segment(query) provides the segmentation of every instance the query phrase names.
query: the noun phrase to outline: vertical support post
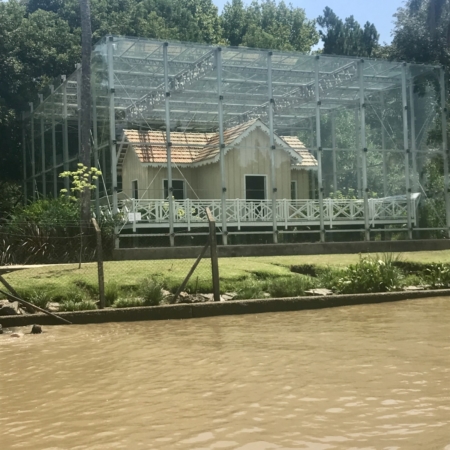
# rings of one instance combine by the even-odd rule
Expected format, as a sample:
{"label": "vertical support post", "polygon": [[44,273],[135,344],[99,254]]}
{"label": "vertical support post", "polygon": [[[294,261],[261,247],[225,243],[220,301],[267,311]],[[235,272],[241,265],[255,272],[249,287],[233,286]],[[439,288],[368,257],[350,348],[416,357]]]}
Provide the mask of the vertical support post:
{"label": "vertical support post", "polygon": [[218,260],[217,245],[216,226],[215,219],[212,214],[209,208],[206,208],[207,215],[209,224],[209,242],[211,254],[212,279],[213,283],[213,289],[214,301],[220,301],[220,290],[219,269]]}
{"label": "vertical support post", "polygon": [[274,123],[273,112],[274,104],[272,84],[272,52],[269,51],[267,55],[267,76],[269,104],[269,120],[270,142],[271,177],[272,217],[273,239],[274,244],[278,242],[277,215],[277,211],[276,207],[277,197],[276,176],[275,167],[275,154],[276,150],[274,138]]}
{"label": "vertical support post", "polygon": [[387,165],[386,142],[386,133],[384,120],[385,114],[385,101],[384,92],[381,92],[381,99],[380,97],[381,105],[381,113],[380,117],[381,125],[381,138],[382,150],[383,184],[383,190],[384,198],[388,196],[387,170]]}
{"label": "vertical support post", "polygon": [[76,70],[77,88],[77,103],[78,125],[78,157],[80,162],[82,162],[80,158],[81,156],[81,120],[82,122],[81,113],[81,87],[82,79],[81,64],[77,63],[75,66]]}
{"label": "vertical support post", "polygon": [[413,178],[412,176],[413,181],[412,188],[414,192],[417,192],[419,188],[419,176],[417,166],[417,158],[416,135],[415,110],[414,101],[414,80],[410,70],[409,92],[410,110],[410,119],[411,129],[410,133],[411,137],[411,152],[412,158]]}
{"label": "vertical support post", "polygon": [[370,241],[370,229],[369,212],[368,191],[367,168],[367,150],[366,134],[365,111],[364,77],[364,60],[361,60],[358,64],[359,74],[360,120],[361,151],[362,175],[362,183],[364,207],[364,223],[365,231],[364,235],[366,241]]}
{"label": "vertical support post", "polygon": [[36,198],[36,181],[35,176],[36,178],[35,159],[35,143],[34,138],[35,140],[34,127],[34,107],[33,102],[29,102],[30,110],[30,121],[31,119],[30,125],[31,131],[30,129],[31,137],[31,159],[32,181],[32,194],[33,202]]}
{"label": "vertical support post", "polygon": [[[310,177],[310,181],[311,199],[314,200],[316,199],[316,176],[314,171],[309,171]],[[314,129],[312,117],[309,118],[310,128],[310,148],[311,154],[312,152],[316,158],[318,153],[313,151],[314,145]]]}
{"label": "vertical support post", "polygon": [[[111,158],[112,194],[112,206],[113,210],[112,213],[114,217],[118,212],[117,181],[117,160],[116,137],[115,114],[115,95],[113,63],[113,36],[108,36],[107,47],[107,62],[109,95],[109,131],[110,153]],[[115,248],[119,247],[118,229],[116,226],[115,231]]]}
{"label": "vertical support post", "polygon": [[104,273],[103,262],[102,239],[101,235],[101,231],[97,222],[95,218],[92,218],[92,222],[96,235],[96,247],[97,259],[98,275],[99,297],[100,302],[99,309],[104,309],[105,305]]}
{"label": "vertical support post", "polygon": [[450,195],[449,191],[450,187],[449,182],[448,150],[447,118],[447,114],[446,99],[447,101],[445,73],[443,66],[440,69],[440,78],[441,100],[441,109],[442,143],[442,148],[444,171],[444,191],[446,210],[446,224],[448,232],[450,238]]}
{"label": "vertical support post", "polygon": [[322,154],[321,131],[321,109],[320,111],[321,104],[320,95],[319,72],[319,66],[320,56],[316,56],[315,65],[315,89],[316,111],[316,138],[317,150],[318,172],[318,187],[319,205],[320,227],[320,241],[325,242],[324,215],[323,189],[323,185],[322,160]]}
{"label": "vertical support post", "polygon": [[412,227],[411,204],[410,172],[410,165],[409,156],[410,152],[409,145],[408,116],[407,82],[407,63],[403,63],[402,68],[402,87],[403,131],[403,136],[405,156],[404,158],[405,170],[405,181],[407,204],[407,214],[408,234],[408,238],[412,240]]}
{"label": "vertical support post", "polygon": [[26,142],[25,119],[25,112],[22,112],[22,159],[23,181],[23,187],[24,203],[26,206],[28,198],[27,193],[27,169],[26,146]]}
{"label": "vertical support post", "polygon": [[[61,79],[62,79],[63,106],[63,170],[68,172],[69,168],[69,164],[68,159],[69,161],[68,138],[68,120],[67,97],[67,80],[65,75],[62,75]],[[64,186],[66,190],[69,190],[69,178],[65,176],[64,181]]]}
{"label": "vertical support post", "polygon": [[[41,174],[42,190],[42,194],[45,199],[46,196],[46,176],[45,172],[46,168],[45,153],[45,130],[44,117],[43,110],[41,110],[40,126],[41,140]],[[40,102],[40,105],[42,105],[44,100],[43,98],[43,94],[38,94]]]}
{"label": "vertical support post", "polygon": [[337,147],[336,136],[335,110],[333,110],[331,114],[332,140],[332,151],[333,173],[333,187],[334,193],[336,193],[338,189],[337,180],[337,158],[336,151]]}
{"label": "vertical support post", "polygon": [[216,51],[217,82],[218,96],[218,109],[219,131],[220,159],[221,187],[221,198],[222,220],[222,239],[223,245],[227,245],[227,238],[228,234],[227,227],[227,211],[226,207],[227,191],[225,173],[225,147],[224,140],[223,117],[223,103],[222,80],[222,50],[219,46]]}
{"label": "vertical support post", "polygon": [[169,213],[169,225],[170,245],[172,248],[175,244],[174,223],[173,185],[172,170],[171,149],[172,145],[170,127],[170,94],[169,81],[168,58],[168,44],[166,41],[163,46],[164,73],[165,93],[165,111],[166,133],[167,170],[168,181]]}
{"label": "vertical support post", "polygon": [[53,198],[57,198],[58,194],[57,181],[58,174],[57,173],[56,142],[56,136],[55,113],[55,105],[54,86],[50,85],[51,96],[52,100],[51,122],[52,138],[52,168],[53,178],[52,176],[53,182]]}
{"label": "vertical support post", "polygon": [[[95,82],[91,84],[92,100],[92,114],[93,144],[94,164],[95,168],[100,169],[99,161],[98,142],[97,114],[96,101],[96,97]],[[100,207],[99,203],[100,195],[100,181],[98,177],[95,181],[95,187],[96,185],[95,194],[95,213],[97,218],[101,217],[100,216]]]}
{"label": "vertical support post", "polygon": [[360,152],[359,150],[361,146],[360,143],[359,117],[358,109],[355,109],[355,140],[356,164],[357,186],[357,198],[362,198],[362,186],[361,169]]}

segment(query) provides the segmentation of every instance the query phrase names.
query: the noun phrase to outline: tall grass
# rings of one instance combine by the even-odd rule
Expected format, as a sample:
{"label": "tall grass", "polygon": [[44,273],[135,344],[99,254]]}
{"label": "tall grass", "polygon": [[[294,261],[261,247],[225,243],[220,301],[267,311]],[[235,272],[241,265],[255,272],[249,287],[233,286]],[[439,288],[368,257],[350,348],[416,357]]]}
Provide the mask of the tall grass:
{"label": "tall grass", "polygon": [[380,292],[386,292],[399,289],[401,285],[402,273],[394,263],[396,259],[392,254],[380,255],[382,256],[361,257],[358,263],[350,265],[343,273],[341,278],[337,282],[336,290],[340,293],[345,294]]}

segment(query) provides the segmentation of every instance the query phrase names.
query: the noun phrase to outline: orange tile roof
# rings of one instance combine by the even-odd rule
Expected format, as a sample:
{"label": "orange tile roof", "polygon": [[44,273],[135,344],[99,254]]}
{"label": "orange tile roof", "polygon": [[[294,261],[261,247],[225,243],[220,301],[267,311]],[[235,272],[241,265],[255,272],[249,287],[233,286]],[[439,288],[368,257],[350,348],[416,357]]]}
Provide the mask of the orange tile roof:
{"label": "orange tile roof", "polygon": [[304,167],[316,167],[318,164],[316,159],[299,139],[298,137],[294,136],[281,136],[281,140],[282,139],[302,157],[302,162],[297,166]]}
{"label": "orange tile roof", "polygon": [[[219,151],[219,133],[200,133],[170,132],[170,138],[172,145],[172,161],[177,164],[189,164],[203,161],[211,159],[218,155]],[[142,131],[125,129],[124,134],[125,138],[133,147],[136,154],[142,163],[163,164],[167,162],[166,151],[166,133],[163,131]],[[295,164],[299,167],[313,167],[317,166],[317,162],[313,156],[304,145],[297,137],[288,136],[281,138],[284,142],[302,157],[302,163]],[[224,131],[224,143],[227,147],[259,119],[255,119],[225,130]]]}

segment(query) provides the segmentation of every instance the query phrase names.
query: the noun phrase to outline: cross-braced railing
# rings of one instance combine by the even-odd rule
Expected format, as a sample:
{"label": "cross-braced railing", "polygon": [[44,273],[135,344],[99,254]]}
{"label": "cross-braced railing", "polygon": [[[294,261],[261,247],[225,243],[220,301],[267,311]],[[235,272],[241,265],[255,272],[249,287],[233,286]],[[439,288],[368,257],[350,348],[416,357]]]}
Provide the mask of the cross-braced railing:
{"label": "cross-braced railing", "polygon": [[[164,199],[126,199],[119,201],[119,207],[118,216],[124,226],[143,227],[147,226],[156,227],[169,225],[169,201]],[[228,199],[225,203],[227,224],[240,228],[244,226],[267,226],[272,223],[273,213],[272,200],[260,200]],[[379,224],[406,224],[408,211],[407,201],[411,201],[411,220],[415,225],[419,194],[412,194],[409,200],[404,196],[389,197],[378,199],[372,199],[368,200],[369,221],[372,226]],[[295,200],[281,199],[276,202],[275,214],[280,227],[318,225],[320,221],[321,214],[319,200]],[[173,224],[186,226],[189,230],[193,227],[206,226],[207,218],[206,210],[208,207],[218,222],[222,222],[222,204],[220,199],[204,199],[200,200],[184,199],[174,201]],[[364,201],[360,199],[323,199],[323,216],[325,225],[331,227],[339,225],[364,224]],[[106,206],[102,210],[102,214],[112,214]]]}

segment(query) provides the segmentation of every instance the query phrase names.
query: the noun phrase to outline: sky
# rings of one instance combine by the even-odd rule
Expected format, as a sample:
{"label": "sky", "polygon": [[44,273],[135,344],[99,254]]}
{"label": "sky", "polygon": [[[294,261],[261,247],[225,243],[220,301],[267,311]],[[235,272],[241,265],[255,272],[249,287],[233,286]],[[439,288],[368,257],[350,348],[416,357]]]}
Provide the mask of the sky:
{"label": "sky", "polygon": [[[311,19],[318,17],[323,11],[326,6],[330,7],[342,20],[351,15],[362,25],[368,21],[374,23],[380,35],[380,43],[391,43],[391,34],[394,20],[393,15],[400,6],[404,5],[404,0],[285,0],[285,3],[291,3],[295,7],[300,7],[305,9],[307,17]],[[220,12],[227,0],[212,0],[218,6]],[[252,0],[243,0],[248,4]]]}

